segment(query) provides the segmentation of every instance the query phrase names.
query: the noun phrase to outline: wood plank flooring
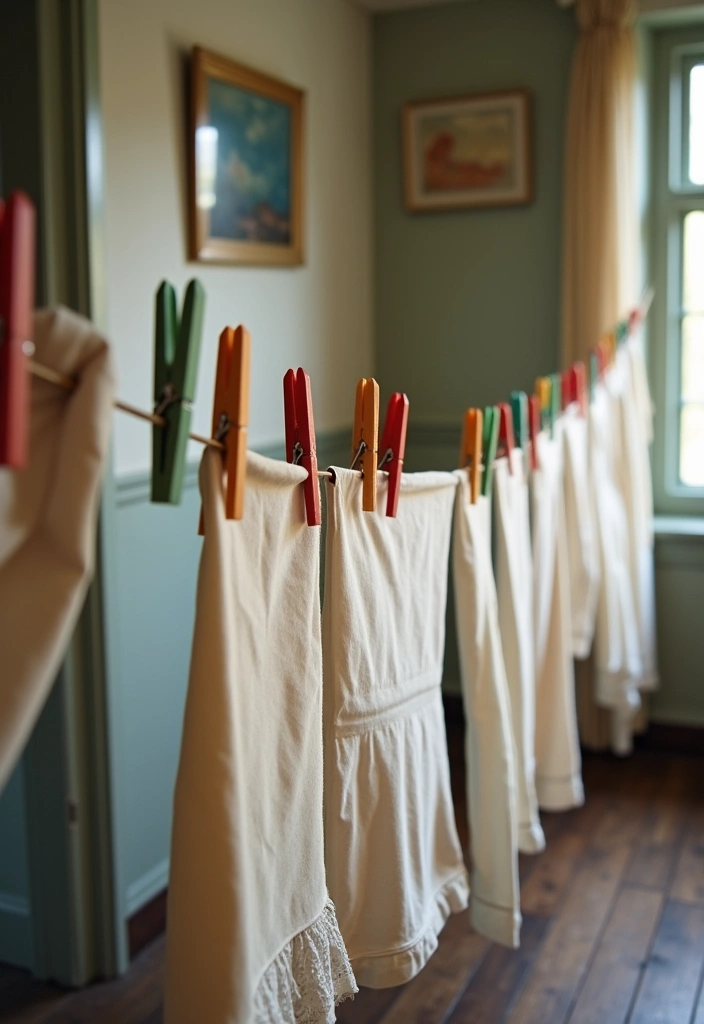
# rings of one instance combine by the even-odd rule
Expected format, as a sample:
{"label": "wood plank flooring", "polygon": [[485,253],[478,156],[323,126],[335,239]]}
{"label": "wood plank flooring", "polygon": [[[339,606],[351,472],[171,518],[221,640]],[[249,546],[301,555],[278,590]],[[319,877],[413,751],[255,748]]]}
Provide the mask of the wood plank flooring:
{"label": "wood plank flooring", "polygon": [[[639,753],[624,762],[608,756],[585,756],[586,805],[577,811],[542,816],[548,848],[538,857],[521,857],[523,927],[521,949],[512,952],[489,942],[471,930],[467,913],[452,916],[441,935],[439,947],[424,970],[406,986],[382,991],[365,990],[338,1009],[340,1024],[677,1024],[704,1024],[704,758]],[[13,1024],[162,1024],[164,941],[161,937],[137,957],[125,978],[72,993],[34,982],[26,973],[0,966],[0,1021]],[[467,844],[461,737],[450,733],[454,792],[461,838]]]}

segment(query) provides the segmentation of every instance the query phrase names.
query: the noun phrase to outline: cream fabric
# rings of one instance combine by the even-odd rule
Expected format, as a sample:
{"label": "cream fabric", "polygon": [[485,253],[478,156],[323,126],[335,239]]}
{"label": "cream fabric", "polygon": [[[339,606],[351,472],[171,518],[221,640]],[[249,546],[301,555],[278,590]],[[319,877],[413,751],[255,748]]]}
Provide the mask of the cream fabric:
{"label": "cream fabric", "polygon": [[536,784],[539,806],[547,810],[561,810],[581,805],[584,799],[576,716],[567,546],[564,508],[562,422],[561,416],[555,426],[556,437],[552,439],[542,432],[537,437],[538,469],[531,475],[535,612],[536,700]]}
{"label": "cream fabric", "polygon": [[570,585],[572,648],[575,659],[585,659],[589,656],[594,636],[600,574],[599,553],[595,525],[594,482],[589,473],[589,445],[587,417],[582,415],[577,404],[573,402],[564,413],[562,432],[564,447],[564,497]]}
{"label": "cream fabric", "polygon": [[454,819],[441,692],[449,545],[455,478],[447,473],[403,474],[397,519],[386,518],[386,475],[379,473],[377,513],[362,512],[361,477],[346,469],[335,469],[335,482],[326,485],[328,513],[323,627],[325,676],[325,827],[327,880],[358,983],[375,988],[398,985],[416,975],[437,947],[437,936],[449,914],[464,909],[468,900],[468,881]]}
{"label": "cream fabric", "polygon": [[515,747],[518,820],[518,847],[521,852],[534,853],[544,849],[545,839],[540,823],[535,785],[535,667],[533,629],[533,575],[529,511],[529,498],[522,451],[516,447],[512,452],[511,471],[507,457],[497,460],[494,467],[495,545],[496,587],[498,602],[498,619],[511,707],[511,717]]}
{"label": "cream fabric", "polygon": [[581,33],[574,55],[567,120],[563,232],[563,314],[562,337],[564,365],[586,357],[603,332],[612,329],[624,311],[632,306],[635,296],[637,220],[634,171],[633,103],[636,81],[636,58],[634,26],[636,0],[576,0],[576,11]]}
{"label": "cream fabric", "polygon": [[219,453],[206,449],[200,471],[205,530],[198,584],[195,630],[181,752],[175,792],[168,909],[165,1015],[166,1024],[286,1024],[335,1021],[334,1004],[357,990],[325,885],[323,834],[322,666],[319,591],[319,530],[306,526],[300,489],[306,470],[248,453],[244,520],[226,521]]}
{"label": "cream fabric", "polygon": [[489,499],[481,495],[475,504],[471,504],[467,471],[459,469],[453,541],[453,566],[458,642],[466,725],[467,800],[470,825],[472,874],[471,901],[472,922],[476,930],[493,940],[510,947],[518,947],[521,923],[518,872],[518,813],[516,772],[509,692],[502,652],[496,592],[491,561],[491,512]]}
{"label": "cream fabric", "polygon": [[65,309],[38,311],[34,318],[35,360],[78,381],[72,393],[36,378],[32,379],[29,430],[29,466],[23,471],[0,469],[0,647],[2,658],[0,677],[0,791],[20,756],[52,686],[78,618],[93,571],[100,484],[107,457],[114,393],[113,367],[108,344],[88,321]]}
{"label": "cream fabric", "polygon": [[638,683],[642,670],[629,564],[628,520],[619,481],[623,461],[620,399],[623,383],[621,374],[612,370],[607,375],[606,384],[596,383],[590,409],[590,474],[594,484],[601,566],[601,577],[596,622],[594,697],[600,707],[611,709],[610,744],[616,752],[627,753],[630,748],[630,722],[640,706]]}

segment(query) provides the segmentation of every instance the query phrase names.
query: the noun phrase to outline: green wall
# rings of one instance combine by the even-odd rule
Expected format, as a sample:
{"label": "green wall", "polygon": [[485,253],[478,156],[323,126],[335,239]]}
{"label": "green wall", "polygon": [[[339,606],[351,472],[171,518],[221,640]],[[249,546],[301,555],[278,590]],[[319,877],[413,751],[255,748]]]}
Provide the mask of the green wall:
{"label": "green wall", "polygon": [[[560,9],[554,0],[479,0],[381,15],[374,19],[374,89],[376,316],[377,371],[383,393],[399,389],[409,393],[411,423],[459,423],[465,407],[500,401],[514,388],[532,389],[536,375],[557,369],[559,329],[562,179],[565,113],[571,55],[576,34],[573,11]],[[535,200],[529,207],[406,214],[402,202],[401,108],[409,100],[465,95],[517,87],[530,89],[534,102]]]}

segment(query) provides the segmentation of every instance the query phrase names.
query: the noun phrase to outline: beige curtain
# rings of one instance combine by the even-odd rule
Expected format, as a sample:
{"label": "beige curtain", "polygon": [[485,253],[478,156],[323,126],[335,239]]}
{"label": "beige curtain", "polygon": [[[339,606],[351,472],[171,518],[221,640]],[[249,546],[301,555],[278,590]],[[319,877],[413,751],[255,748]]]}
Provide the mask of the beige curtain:
{"label": "beige curtain", "polygon": [[[636,209],[634,163],[634,94],[636,85],[635,0],[576,0],[576,14],[581,32],[574,54],[568,112],[565,169],[563,281],[562,356],[565,367],[578,359],[586,359],[590,350],[636,301]],[[581,742],[592,749],[605,749],[610,745],[610,713],[597,707],[593,700],[593,661],[576,663],[577,706]]]}
{"label": "beige curtain", "polygon": [[574,55],[568,112],[565,171],[562,352],[564,365],[586,358],[590,349],[636,301],[636,209],[634,175],[633,101],[636,82],[635,0],[576,0],[576,13],[581,32]]}

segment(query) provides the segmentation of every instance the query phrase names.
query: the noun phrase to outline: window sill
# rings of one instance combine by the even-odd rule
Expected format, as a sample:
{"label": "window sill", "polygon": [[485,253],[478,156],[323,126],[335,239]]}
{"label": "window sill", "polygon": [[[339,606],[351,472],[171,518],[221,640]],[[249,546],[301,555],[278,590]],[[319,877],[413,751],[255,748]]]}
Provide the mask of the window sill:
{"label": "window sill", "polygon": [[673,537],[682,536],[687,537],[704,536],[704,517],[692,516],[661,516],[654,516],[653,527],[655,537]]}

